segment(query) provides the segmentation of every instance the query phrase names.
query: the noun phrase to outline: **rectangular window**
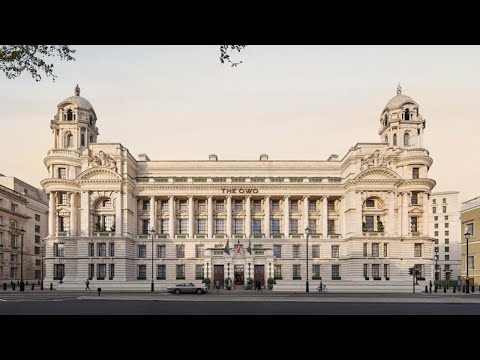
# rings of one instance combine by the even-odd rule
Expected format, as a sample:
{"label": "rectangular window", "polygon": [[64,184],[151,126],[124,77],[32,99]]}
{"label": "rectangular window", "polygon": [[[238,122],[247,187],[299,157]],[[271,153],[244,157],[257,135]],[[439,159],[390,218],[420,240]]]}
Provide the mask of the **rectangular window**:
{"label": "rectangular window", "polygon": [[204,245],[200,245],[199,244],[195,245],[195,248],[196,258],[203,258],[204,256]]}
{"label": "rectangular window", "polygon": [[60,230],[58,231],[65,232],[69,230],[69,218],[67,217],[59,217],[60,226]]}
{"label": "rectangular window", "polygon": [[439,231],[434,231],[434,235],[435,237],[439,236]]}
{"label": "rectangular window", "polygon": [[282,267],[283,266],[276,264],[274,266],[274,278],[277,279],[282,279]]}
{"label": "rectangular window", "polygon": [[169,220],[163,219],[161,221],[161,234],[169,234]]}
{"label": "rectangular window", "polygon": [[169,202],[167,201],[162,201],[161,204],[161,211],[164,212],[168,212],[169,210]]}
{"label": "rectangular window", "polygon": [[411,202],[412,205],[418,205],[418,192],[416,191],[412,191]]}
{"label": "rectangular window", "polygon": [[40,233],[40,225],[35,225],[35,231],[36,233]]}
{"label": "rectangular window", "polygon": [[365,231],[374,231],[374,216],[365,216],[365,226],[367,228],[363,230]]}
{"label": "rectangular window", "polygon": [[[35,235],[35,243],[38,244],[40,243],[40,235]],[[1,239],[1,235],[0,237]],[[1,241],[0,243],[1,245]]]}
{"label": "rectangular window", "polygon": [[329,234],[334,234],[336,233],[335,228],[335,220],[332,219],[328,219],[327,226],[328,235]]}
{"label": "rectangular window", "polygon": [[146,258],[146,245],[138,245],[138,258]]}
{"label": "rectangular window", "polygon": [[320,245],[313,245],[312,248],[312,258],[320,258]]}
{"label": "rectangular window", "polygon": [[66,168],[59,168],[58,171],[58,177],[61,179],[66,179],[67,177],[67,175]]}
{"label": "rectangular window", "polygon": [[442,212],[445,213],[447,212],[447,206],[442,206]]}
{"label": "rectangular window", "polygon": [[434,221],[438,221],[438,216],[434,216]]}
{"label": "rectangular window", "polygon": [[445,223],[445,228],[449,228],[449,223]]}
{"label": "rectangular window", "polygon": [[261,200],[254,200],[253,203],[253,211],[256,212],[260,212],[261,210]]}
{"label": "rectangular window", "polygon": [[184,258],[185,256],[185,245],[176,245],[176,257],[179,258]]}
{"label": "rectangular window", "polygon": [[15,279],[17,278],[17,268],[15,267],[11,267],[10,272],[10,278]]}
{"label": "rectangular window", "polygon": [[372,199],[368,199],[367,201],[366,199],[365,205],[366,207],[373,208],[375,207],[375,201]]}
{"label": "rectangular window", "polygon": [[112,280],[114,278],[115,274],[115,264],[109,264],[109,279]]}
{"label": "rectangular window", "polygon": [[95,265],[91,263],[90,265],[89,263],[88,270],[88,276],[90,280],[92,280],[94,276],[95,270]]}
{"label": "rectangular window", "polygon": [[448,261],[449,261],[449,255],[445,255],[445,260]]}
{"label": "rectangular window", "polygon": [[165,280],[166,278],[166,265],[157,265],[157,280]]}
{"label": "rectangular window", "polygon": [[64,271],[64,264],[54,264],[54,280],[62,280],[64,277],[65,272]]}
{"label": "rectangular window", "polygon": [[443,204],[446,204],[447,203],[447,199],[445,198],[443,198],[442,201]]}
{"label": "rectangular window", "polygon": [[97,267],[97,280],[101,280],[105,279],[106,275],[106,264],[98,264]]}
{"label": "rectangular window", "polygon": [[418,232],[418,217],[411,217],[411,232]]}
{"label": "rectangular window", "polygon": [[363,257],[367,257],[368,255],[368,243],[363,243]]}
{"label": "rectangular window", "polygon": [[18,244],[17,239],[17,235],[15,235],[11,234],[11,247],[13,248],[17,248],[18,245],[16,244]]}
{"label": "rectangular window", "polygon": [[204,265],[202,264],[200,265],[196,265],[195,269],[196,275],[195,277],[197,281],[198,280],[204,279]]}
{"label": "rectangular window", "polygon": [[380,276],[380,264],[372,264],[372,276],[375,280],[375,278],[379,278]]}
{"label": "rectangular window", "polygon": [[59,257],[64,257],[64,244],[60,243],[55,243],[54,242],[53,247],[54,256]]}
{"label": "rectangular window", "polygon": [[41,266],[41,260],[36,260],[35,265],[37,266]]}
{"label": "rectangular window", "polygon": [[150,220],[148,219],[143,219],[142,222],[142,234],[147,235],[149,234],[150,226]]}
{"label": "rectangular window", "polygon": [[388,243],[384,243],[384,255],[382,256],[387,257],[388,255]]}
{"label": "rectangular window", "polygon": [[243,234],[243,219],[234,219],[234,234]]}
{"label": "rectangular window", "polygon": [[106,255],[106,243],[98,243],[97,250],[98,248],[98,256],[101,257],[105,257]]}
{"label": "rectangular window", "polygon": [[308,205],[309,203],[308,208],[308,210],[311,211],[316,211],[317,209],[317,201],[315,200],[309,200]]}
{"label": "rectangular window", "polygon": [[271,211],[280,211],[280,204],[279,200],[272,200],[271,203]]}
{"label": "rectangular window", "polygon": [[335,202],[333,201],[327,201],[327,210],[330,211],[335,211]]}
{"label": "rectangular window", "polygon": [[414,256],[417,257],[422,257],[422,244],[420,243],[415,243],[414,246]]}
{"label": "rectangular window", "polygon": [[379,243],[372,243],[372,257],[379,257]]}
{"label": "rectangular window", "polygon": [[198,200],[197,205],[198,212],[199,211],[206,211],[206,206],[207,208],[206,201],[207,200]]}
{"label": "rectangular window", "polygon": [[241,200],[234,200],[234,210],[237,211],[243,211],[243,201]]}
{"label": "rectangular window", "polygon": [[181,279],[185,279],[185,265],[181,264],[183,265],[176,265],[176,278],[177,280]]}
{"label": "rectangular window", "polygon": [[385,278],[389,278],[390,271],[389,270],[389,264],[384,264],[384,276]]}
{"label": "rectangular window", "polygon": [[294,234],[298,234],[298,220],[296,219],[290,219],[290,233]]}
{"label": "rectangular window", "polygon": [[446,271],[450,271],[451,269],[450,268],[450,264],[445,264],[444,267],[445,272]]}
{"label": "rectangular window", "polygon": [[280,258],[282,257],[281,250],[281,245],[273,245],[273,252],[274,258]]}
{"label": "rectangular window", "polygon": [[252,219],[252,226],[253,234],[261,234],[262,229],[261,228],[261,219]]}
{"label": "rectangular window", "polygon": [[[41,278],[41,270],[35,270],[34,272],[35,276],[34,274],[36,281],[37,279],[40,280]],[[1,276],[1,272],[0,270],[0,274]]]}
{"label": "rectangular window", "polygon": [[449,231],[445,231],[444,234],[445,236],[449,236]]}
{"label": "rectangular window", "polygon": [[449,220],[447,215],[445,215],[444,218],[445,221],[448,221]]}
{"label": "rectangular window", "polygon": [[332,258],[339,258],[339,245],[332,245],[331,248],[331,252]]}
{"label": "rectangular window", "polygon": [[11,205],[11,211],[16,212],[18,211],[18,205],[12,202]]}
{"label": "rectangular window", "polygon": [[67,199],[68,201],[67,193],[60,193],[60,204],[63,205],[67,205]]}
{"label": "rectangular window", "polygon": [[439,224],[437,223],[435,223],[434,226],[435,229],[438,229],[439,228]]}
{"label": "rectangular window", "polygon": [[363,276],[366,278],[368,278],[368,266],[369,266],[368,264],[364,264],[363,267]]}
{"label": "rectangular window", "polygon": [[321,270],[320,265],[316,264],[312,265],[312,279],[317,280],[321,279]]}
{"label": "rectangular window", "polygon": [[165,258],[166,256],[166,245],[157,245],[157,257],[160,258]]}
{"label": "rectangular window", "polygon": [[465,225],[466,229],[466,233],[467,232],[472,236],[474,236],[474,228],[473,223],[470,223]]}
{"label": "rectangular window", "polygon": [[198,219],[197,222],[197,234],[206,234],[207,231],[206,226],[206,219]]}
{"label": "rectangular window", "polygon": [[146,280],[146,266],[145,264],[141,264],[140,266],[139,264],[137,270],[138,268],[137,279],[140,280]]}
{"label": "rectangular window", "polygon": [[224,204],[224,200],[216,200],[215,203],[215,207],[217,212],[223,212],[224,210],[225,205]]}
{"label": "rectangular window", "polygon": [[332,279],[335,280],[340,279],[340,265],[332,265]]}
{"label": "rectangular window", "polygon": [[293,280],[300,279],[301,279],[301,265],[297,264],[296,264],[294,265],[293,266]]}
{"label": "rectangular window", "polygon": [[412,167],[412,178],[414,179],[418,179],[419,177],[419,169],[418,167],[414,167],[413,169]]}
{"label": "rectangular window", "polygon": [[444,249],[445,252],[449,252],[449,247],[445,247],[445,251]]}
{"label": "rectangular window", "polygon": [[436,212],[436,207],[432,207],[432,213],[435,214]]}
{"label": "rectangular window", "polygon": [[115,244],[113,243],[109,243],[109,255],[110,257],[114,257],[115,255]]}
{"label": "rectangular window", "polygon": [[449,244],[449,238],[445,238],[444,244],[445,242],[445,244]]}
{"label": "rectangular window", "polygon": [[179,219],[178,222],[178,233],[181,234],[188,234],[188,219]]}
{"label": "rectangular window", "polygon": [[35,255],[39,255],[40,253],[40,247],[35,246],[34,249],[34,251]]}
{"label": "rectangular window", "polygon": [[272,234],[276,234],[280,233],[280,220],[278,219],[271,219],[271,232]]}
{"label": "rectangular window", "polygon": [[10,223],[10,227],[13,228],[17,228],[17,222],[16,220],[12,220],[11,218]]}
{"label": "rectangular window", "polygon": [[314,234],[318,233],[317,232],[317,224],[316,219],[309,219],[308,222],[308,228],[309,228],[311,233]]}
{"label": "rectangular window", "polygon": [[182,211],[187,211],[188,209],[188,201],[186,200],[180,200],[179,203],[179,210]]}
{"label": "rectangular window", "polygon": [[143,211],[149,211],[150,209],[150,200],[143,200],[143,208],[142,206]]}
{"label": "rectangular window", "polygon": [[215,233],[218,234],[224,234],[224,219],[216,219],[215,222]]}
{"label": "rectangular window", "polygon": [[301,245],[293,245],[293,256],[291,257],[296,258],[300,258],[301,256]]}
{"label": "rectangular window", "polygon": [[293,200],[292,202],[291,200],[290,207],[290,212],[298,212],[298,202],[297,200]]}
{"label": "rectangular window", "polygon": [[88,256],[92,257],[96,256],[94,254],[94,243],[89,243],[88,246]]}

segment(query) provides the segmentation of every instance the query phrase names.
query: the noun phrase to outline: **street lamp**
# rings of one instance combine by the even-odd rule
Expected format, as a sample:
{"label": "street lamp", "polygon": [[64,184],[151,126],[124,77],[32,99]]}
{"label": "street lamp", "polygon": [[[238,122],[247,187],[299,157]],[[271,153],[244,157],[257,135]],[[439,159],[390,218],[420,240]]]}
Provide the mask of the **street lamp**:
{"label": "street lamp", "polygon": [[151,252],[152,250],[152,257],[151,274],[151,292],[154,292],[154,239],[155,231],[153,228],[150,230],[152,242]]}
{"label": "street lamp", "polygon": [[466,240],[466,293],[469,293],[469,285],[468,264],[469,253],[468,252],[469,239],[471,236],[470,232],[468,231],[468,227],[465,227],[465,231],[466,231],[464,235]]}
{"label": "street lamp", "polygon": [[24,291],[24,285],[25,285],[23,281],[23,249],[24,235],[25,231],[22,226],[21,230],[20,228],[21,238],[21,254],[20,252],[21,258],[21,274],[20,287],[20,291]]}
{"label": "street lamp", "polygon": [[437,292],[438,286],[438,263],[439,257],[438,253],[439,251],[438,247],[435,247],[435,266],[435,292]]}
{"label": "street lamp", "polygon": [[305,229],[306,239],[306,292],[309,292],[309,273],[308,256],[308,238],[310,233],[310,229],[308,227]]}
{"label": "street lamp", "polygon": [[42,239],[43,244],[43,248],[41,250],[41,288],[39,289],[43,290],[44,271],[44,251],[46,250],[45,245],[45,239]]}

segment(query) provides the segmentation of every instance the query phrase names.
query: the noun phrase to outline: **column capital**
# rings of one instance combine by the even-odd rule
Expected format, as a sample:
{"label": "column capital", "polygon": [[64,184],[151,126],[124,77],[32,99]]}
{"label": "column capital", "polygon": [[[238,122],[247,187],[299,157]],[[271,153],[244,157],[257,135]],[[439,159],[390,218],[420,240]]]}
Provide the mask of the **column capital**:
{"label": "column capital", "polygon": [[328,201],[329,195],[323,195],[322,198],[322,200],[327,199]]}
{"label": "column capital", "polygon": [[248,197],[248,199],[252,198],[252,195],[251,194],[247,194],[246,196],[245,194],[245,199],[247,199]]}
{"label": "column capital", "polygon": [[264,198],[266,199],[270,199],[271,197],[271,195],[265,195]]}
{"label": "column capital", "polygon": [[207,199],[213,199],[213,195],[207,195]]}
{"label": "column capital", "polygon": [[173,199],[176,197],[173,195],[169,195],[168,197],[169,199]]}
{"label": "column capital", "polygon": [[284,199],[288,199],[292,196],[290,195],[286,195],[285,194]]}
{"label": "column capital", "polygon": [[227,199],[231,199],[232,197],[232,195],[225,195],[226,200]]}
{"label": "column capital", "polygon": [[302,201],[308,200],[309,199],[309,195],[306,195],[302,196]]}

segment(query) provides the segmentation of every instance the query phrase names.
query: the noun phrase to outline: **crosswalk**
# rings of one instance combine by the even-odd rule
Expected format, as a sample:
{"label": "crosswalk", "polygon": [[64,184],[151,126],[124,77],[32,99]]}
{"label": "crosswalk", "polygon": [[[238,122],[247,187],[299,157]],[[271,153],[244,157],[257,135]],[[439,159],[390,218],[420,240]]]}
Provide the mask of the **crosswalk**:
{"label": "crosswalk", "polygon": [[75,300],[79,298],[80,295],[76,294],[42,293],[31,293],[9,292],[11,293],[5,292],[7,293],[0,293],[0,307],[2,302],[23,302],[56,301]]}

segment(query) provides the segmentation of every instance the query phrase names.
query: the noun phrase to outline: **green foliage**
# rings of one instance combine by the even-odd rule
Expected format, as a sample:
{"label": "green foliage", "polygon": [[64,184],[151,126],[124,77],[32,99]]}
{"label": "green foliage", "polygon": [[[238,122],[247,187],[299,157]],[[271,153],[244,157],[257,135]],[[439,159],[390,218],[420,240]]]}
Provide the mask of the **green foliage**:
{"label": "green foliage", "polygon": [[378,231],[382,232],[383,230],[384,232],[384,227],[382,222],[380,221],[377,222],[377,227]]}
{"label": "green foliage", "polygon": [[231,278],[227,277],[224,281],[225,285],[228,285],[229,283],[233,283],[232,282]]}
{"label": "green foliage", "polygon": [[12,79],[18,77],[25,71],[29,72],[36,82],[41,80],[40,72],[44,72],[47,77],[52,77],[53,82],[57,77],[53,72],[54,64],[46,62],[46,58],[52,57],[56,57],[61,60],[72,61],[76,59],[71,55],[77,51],[66,45],[2,45],[0,48],[0,70],[3,71],[8,79]]}
{"label": "green foliage", "polygon": [[202,281],[203,284],[204,282],[207,286],[210,285],[211,281],[211,279],[207,277],[208,278],[204,278]]}
{"label": "green foliage", "polygon": [[267,283],[270,284],[276,284],[276,282],[274,278],[270,277],[267,279]]}
{"label": "green foliage", "polygon": [[101,227],[100,223],[96,223],[95,226],[95,231],[101,231]]}
{"label": "green foliage", "polygon": [[253,278],[249,277],[247,279],[247,284],[253,284],[254,281]]}
{"label": "green foliage", "polygon": [[246,46],[247,45],[221,45],[220,47],[220,51],[221,55],[220,56],[220,60],[222,64],[226,62],[230,63],[232,67],[235,67],[242,63],[242,61],[236,62],[232,61],[230,58],[229,52],[232,51],[237,50],[237,52],[241,52]]}
{"label": "green foliage", "polygon": [[362,226],[363,231],[365,231],[366,233],[367,229],[367,225],[365,221],[364,223],[363,221]]}

